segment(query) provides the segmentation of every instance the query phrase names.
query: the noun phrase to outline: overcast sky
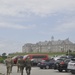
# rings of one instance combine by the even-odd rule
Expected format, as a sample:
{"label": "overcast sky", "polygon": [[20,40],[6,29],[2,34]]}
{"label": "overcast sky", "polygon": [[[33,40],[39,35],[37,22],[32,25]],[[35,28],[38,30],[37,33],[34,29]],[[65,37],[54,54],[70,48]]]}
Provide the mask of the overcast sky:
{"label": "overcast sky", "polygon": [[20,53],[22,50],[22,46],[26,43],[36,43],[40,41],[44,41],[47,40],[47,41],[51,40],[51,36],[54,36],[54,39],[57,40],[59,39],[64,40],[67,38],[69,38],[69,40],[75,43],[75,0],[0,0],[0,54],[4,52],[8,53],[17,52],[19,51]]}

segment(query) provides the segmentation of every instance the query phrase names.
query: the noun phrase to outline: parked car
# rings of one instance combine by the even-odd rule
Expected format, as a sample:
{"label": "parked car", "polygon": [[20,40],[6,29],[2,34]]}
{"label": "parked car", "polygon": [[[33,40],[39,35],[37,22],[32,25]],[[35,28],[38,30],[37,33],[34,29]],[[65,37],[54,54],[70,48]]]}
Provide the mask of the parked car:
{"label": "parked car", "polygon": [[62,55],[54,57],[54,60],[62,59],[66,59],[69,58],[65,55]]}
{"label": "parked car", "polygon": [[42,68],[48,69],[53,68],[55,61],[56,60],[50,59],[48,60],[43,60],[39,63],[36,65],[41,68],[39,69],[44,69]]}
{"label": "parked car", "polygon": [[75,74],[75,58],[72,58],[70,62],[69,61],[67,69],[70,70],[71,73],[74,74]]}
{"label": "parked car", "polygon": [[54,66],[54,70],[58,69],[58,67],[59,63],[63,61],[63,59],[58,59],[56,60],[55,61]]}
{"label": "parked car", "polygon": [[15,65],[17,62],[18,58],[23,58],[23,56],[15,56],[13,57],[12,58],[12,59]]}
{"label": "parked car", "polygon": [[38,66],[39,68],[41,63],[45,62],[45,60],[41,60],[37,65],[37,68]]}
{"label": "parked car", "polygon": [[72,59],[66,59],[62,61],[58,64],[58,68],[57,68],[59,72],[62,72],[64,69],[66,73],[68,70],[67,68],[68,64],[71,60]]}

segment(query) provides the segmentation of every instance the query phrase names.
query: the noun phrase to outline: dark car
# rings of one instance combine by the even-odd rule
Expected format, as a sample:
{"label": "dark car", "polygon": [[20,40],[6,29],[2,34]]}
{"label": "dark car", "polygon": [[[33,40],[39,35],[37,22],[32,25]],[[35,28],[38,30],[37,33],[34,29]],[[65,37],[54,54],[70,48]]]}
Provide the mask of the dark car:
{"label": "dark car", "polygon": [[54,64],[54,70],[58,69],[58,67],[59,63],[63,61],[63,59],[57,59]]}
{"label": "dark car", "polygon": [[64,69],[66,73],[68,70],[67,69],[68,63],[69,63],[71,59],[66,59],[64,60],[59,63],[57,68],[59,72],[62,72]]}
{"label": "dark car", "polygon": [[41,63],[45,62],[45,60],[40,60],[42,61],[38,62],[37,67],[40,67]]}
{"label": "dark car", "polygon": [[38,67],[40,67],[40,69],[46,68],[45,69],[53,68],[55,61],[56,60],[50,59],[48,60],[42,60],[39,64],[38,62]]}

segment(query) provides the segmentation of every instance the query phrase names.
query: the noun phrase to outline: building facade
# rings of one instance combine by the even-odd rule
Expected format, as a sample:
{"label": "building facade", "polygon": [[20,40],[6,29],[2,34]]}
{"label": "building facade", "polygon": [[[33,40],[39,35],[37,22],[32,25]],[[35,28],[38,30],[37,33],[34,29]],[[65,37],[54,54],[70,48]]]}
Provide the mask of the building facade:
{"label": "building facade", "polygon": [[22,52],[28,53],[31,52],[35,52],[33,53],[38,52],[67,52],[69,50],[73,51],[71,52],[75,51],[75,43],[73,43],[68,39],[63,40],[59,40],[55,41],[53,36],[51,39],[51,41],[47,41],[41,42],[41,41],[35,44],[30,43],[26,43],[23,47],[22,45]]}

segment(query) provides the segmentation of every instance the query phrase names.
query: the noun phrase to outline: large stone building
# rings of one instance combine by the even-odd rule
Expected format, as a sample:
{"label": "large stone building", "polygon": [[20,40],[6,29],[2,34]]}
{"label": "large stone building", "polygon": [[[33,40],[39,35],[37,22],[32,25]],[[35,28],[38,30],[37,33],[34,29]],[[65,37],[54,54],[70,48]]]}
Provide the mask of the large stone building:
{"label": "large stone building", "polygon": [[55,41],[53,36],[51,39],[51,41],[47,41],[41,42],[41,41],[35,44],[30,43],[26,43],[22,48],[22,52],[27,52],[25,53],[34,52],[34,53],[37,52],[67,52],[68,50],[75,51],[75,43],[73,43],[68,39],[70,38],[63,40],[59,40]]}

